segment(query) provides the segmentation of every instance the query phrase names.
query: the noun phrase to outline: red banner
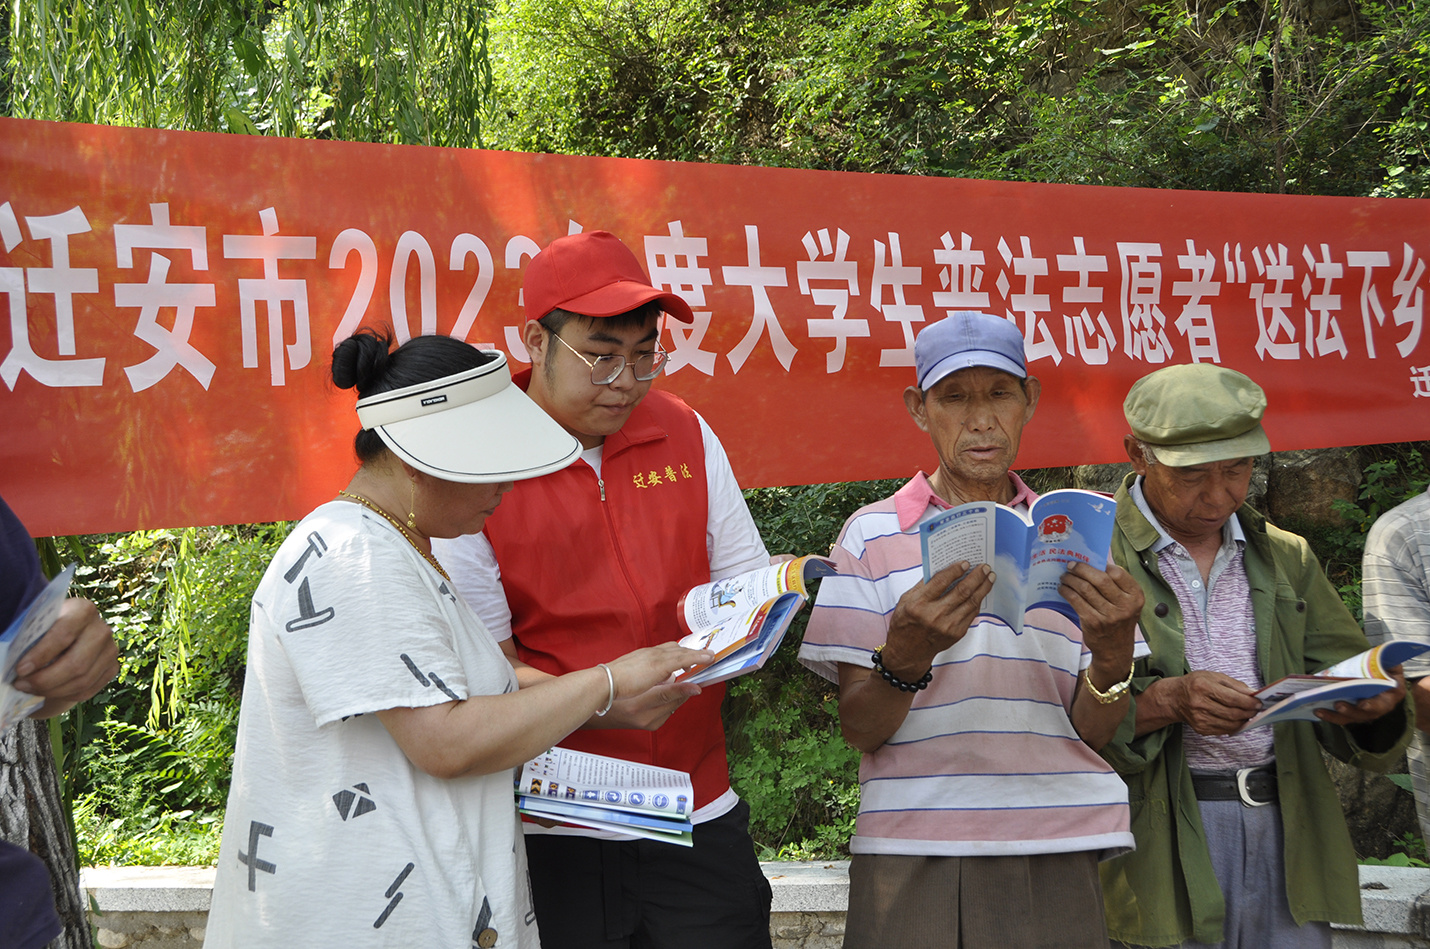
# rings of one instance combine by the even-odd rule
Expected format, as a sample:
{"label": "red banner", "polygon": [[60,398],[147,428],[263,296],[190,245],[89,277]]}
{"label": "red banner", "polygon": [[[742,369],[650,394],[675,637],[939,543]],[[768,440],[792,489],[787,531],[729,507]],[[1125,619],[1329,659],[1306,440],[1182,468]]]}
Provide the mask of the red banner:
{"label": "red banner", "polygon": [[0,287],[11,317],[0,335],[0,492],[37,535],[296,518],[335,492],[353,470],[354,397],[327,382],[330,348],[359,325],[392,322],[400,335],[441,332],[506,351],[520,368],[521,270],[540,246],[575,229],[610,229],[630,245],[656,282],[681,294],[698,314],[694,328],[667,327],[668,386],[695,406],[721,435],[743,485],[757,486],[903,476],[937,463],[927,438],[907,418],[900,393],[913,380],[911,339],[922,326],[960,308],[1004,314],[1024,331],[1031,371],[1043,380],[1043,401],[1022,442],[1020,468],[1121,460],[1121,400],[1133,380],[1169,362],[1214,361],[1248,373],[1269,391],[1268,433],[1277,450],[1430,438],[1430,340],[1424,332],[1430,201],[1320,198],[1079,187],[375,145],[112,128],[0,119]]}

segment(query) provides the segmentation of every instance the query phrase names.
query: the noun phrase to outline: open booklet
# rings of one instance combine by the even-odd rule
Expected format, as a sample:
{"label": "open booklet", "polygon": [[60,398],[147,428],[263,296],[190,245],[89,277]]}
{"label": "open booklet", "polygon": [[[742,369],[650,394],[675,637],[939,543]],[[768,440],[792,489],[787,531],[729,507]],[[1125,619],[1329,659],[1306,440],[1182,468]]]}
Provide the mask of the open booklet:
{"label": "open booklet", "polygon": [[688,773],[555,747],[524,765],[515,781],[518,810],[525,815],[692,847],[693,787]]}
{"label": "open booklet", "polygon": [[1072,563],[1081,562],[1106,570],[1114,524],[1115,502],[1110,496],[1076,489],[1055,490],[1039,497],[1027,515],[1012,508],[990,502],[972,502],[953,507],[926,520],[919,526],[925,582],[941,570],[958,561],[991,565],[997,577],[980,610],[1021,633],[1025,611],[1039,607],[1050,608],[1079,623],[1075,610],[1057,591],[1063,574]]}
{"label": "open booklet", "polygon": [[698,586],[685,593],[678,604],[678,621],[687,634],[679,641],[684,647],[713,650],[717,656],[710,662],[678,673],[676,680],[698,684],[718,683],[761,667],[778,646],[793,619],[808,599],[807,581],[837,573],[832,559],[808,555]]}
{"label": "open booklet", "polygon": [[1392,639],[1313,674],[1290,675],[1263,687],[1254,695],[1263,702],[1263,709],[1238,731],[1294,720],[1318,720],[1314,713],[1318,709],[1334,710],[1336,702],[1354,703],[1393,688],[1396,684],[1387,671],[1430,649],[1430,644]]}
{"label": "open booklet", "polygon": [[0,636],[0,732],[34,712],[45,700],[41,697],[28,694],[15,689],[12,684],[16,678],[16,668],[25,654],[54,624],[58,617],[75,571],[75,565],[71,564],[49,582],[32,602],[17,616]]}

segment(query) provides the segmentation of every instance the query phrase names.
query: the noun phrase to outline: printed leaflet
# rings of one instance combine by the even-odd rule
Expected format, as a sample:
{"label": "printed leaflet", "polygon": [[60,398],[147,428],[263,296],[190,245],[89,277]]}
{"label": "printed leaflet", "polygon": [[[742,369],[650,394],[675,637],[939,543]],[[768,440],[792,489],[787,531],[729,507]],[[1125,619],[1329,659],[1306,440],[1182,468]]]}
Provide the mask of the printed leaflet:
{"label": "printed leaflet", "polygon": [[1314,714],[1317,709],[1333,710],[1336,702],[1354,703],[1394,687],[1395,683],[1387,671],[1430,649],[1430,644],[1392,639],[1333,665],[1318,673],[1287,676],[1262,688],[1254,695],[1263,702],[1263,709],[1238,731],[1294,720],[1318,720]]}

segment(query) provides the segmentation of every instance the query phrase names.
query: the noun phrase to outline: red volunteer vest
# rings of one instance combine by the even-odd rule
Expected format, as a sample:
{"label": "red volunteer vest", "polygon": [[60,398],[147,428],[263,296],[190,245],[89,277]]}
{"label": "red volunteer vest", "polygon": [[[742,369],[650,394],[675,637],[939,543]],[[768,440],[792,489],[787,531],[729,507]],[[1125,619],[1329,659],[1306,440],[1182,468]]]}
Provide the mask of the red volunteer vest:
{"label": "red volunteer vest", "polygon": [[[482,528],[495,552],[512,617],[513,634],[519,659],[545,672],[562,674],[613,659],[635,649],[679,639],[676,602],[687,589],[711,579],[707,547],[708,495],[701,430],[694,412],[676,396],[652,389],[620,430],[604,440],[601,479],[583,460],[545,477],[517,482]],[[721,708],[724,686],[710,686],[683,705],[659,730],[604,729],[575,731],[560,743],[564,747],[690,772],[699,808],[729,789]],[[514,379],[524,391],[530,380],[529,369]]]}

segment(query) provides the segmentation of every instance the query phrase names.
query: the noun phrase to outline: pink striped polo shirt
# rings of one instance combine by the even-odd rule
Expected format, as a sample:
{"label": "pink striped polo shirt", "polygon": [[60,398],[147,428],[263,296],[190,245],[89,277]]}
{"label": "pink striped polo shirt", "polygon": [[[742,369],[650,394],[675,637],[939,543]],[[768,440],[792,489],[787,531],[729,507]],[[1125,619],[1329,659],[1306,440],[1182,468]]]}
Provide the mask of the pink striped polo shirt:
{"label": "pink striped polo shirt", "polygon": [[[1051,610],[1030,611],[1021,635],[988,616],[980,617],[961,641],[936,657],[931,685],[917,695],[902,726],[881,748],[861,758],[861,800],[851,852],[965,856],[1097,851],[1108,857],[1132,847],[1125,785],[1108,764],[1079,738],[1069,717],[1078,674],[1091,660],[1078,628]],[[899,597],[922,578],[917,523],[943,505],[921,473],[892,496],[858,510],[846,524],[831,553],[841,573],[824,579],[799,653],[800,661],[837,683],[839,662],[871,667],[870,652],[885,640],[889,618]],[[1024,506],[1036,497],[1020,479],[1010,473]]]}

